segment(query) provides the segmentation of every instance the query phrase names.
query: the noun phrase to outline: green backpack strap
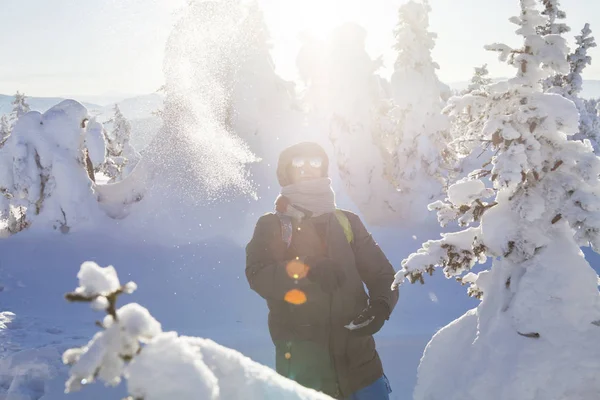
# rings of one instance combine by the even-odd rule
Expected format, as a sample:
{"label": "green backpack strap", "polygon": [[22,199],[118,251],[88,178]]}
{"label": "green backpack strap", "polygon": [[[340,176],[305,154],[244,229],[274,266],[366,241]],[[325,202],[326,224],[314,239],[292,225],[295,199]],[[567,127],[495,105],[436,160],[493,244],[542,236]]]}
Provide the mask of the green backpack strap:
{"label": "green backpack strap", "polygon": [[340,209],[336,209],[335,212],[336,217],[339,223],[343,229],[348,243],[352,243],[354,238],[352,227],[348,218],[344,211]]}
{"label": "green backpack strap", "polygon": [[[279,218],[281,227],[282,239],[288,248],[291,243],[293,229],[292,226],[292,218],[281,213],[276,213]],[[342,209],[336,209],[335,212],[336,217],[341,227],[342,227],[348,243],[352,244],[354,237],[352,227],[350,222],[347,216]]]}

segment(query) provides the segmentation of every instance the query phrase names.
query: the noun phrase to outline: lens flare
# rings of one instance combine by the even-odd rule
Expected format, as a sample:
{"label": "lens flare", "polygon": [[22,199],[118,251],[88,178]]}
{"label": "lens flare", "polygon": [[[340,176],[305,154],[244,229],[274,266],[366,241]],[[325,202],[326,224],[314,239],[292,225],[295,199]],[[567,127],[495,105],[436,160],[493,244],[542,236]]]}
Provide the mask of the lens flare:
{"label": "lens flare", "polygon": [[299,305],[306,303],[307,299],[306,294],[302,291],[298,289],[292,289],[285,294],[284,300],[290,304]]}
{"label": "lens flare", "polygon": [[298,260],[292,260],[286,265],[286,269],[288,276],[296,280],[302,279],[306,277],[307,273],[308,273],[309,267],[300,261]]}
{"label": "lens flare", "polygon": [[291,304],[298,305],[306,303],[306,294],[301,290],[297,289],[293,289],[291,290],[285,294],[284,300]]}

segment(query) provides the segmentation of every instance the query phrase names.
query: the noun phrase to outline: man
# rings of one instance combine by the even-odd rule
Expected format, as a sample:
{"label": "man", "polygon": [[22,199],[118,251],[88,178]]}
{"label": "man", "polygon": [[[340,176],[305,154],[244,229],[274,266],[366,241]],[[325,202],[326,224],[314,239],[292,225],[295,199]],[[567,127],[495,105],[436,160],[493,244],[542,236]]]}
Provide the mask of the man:
{"label": "man", "polygon": [[357,215],[336,209],[334,194],[328,174],[328,158],[323,148],[316,144],[307,142],[295,145],[283,151],[279,159],[277,174],[282,190],[276,202],[276,212],[263,215],[258,221],[252,238],[246,248],[246,275],[252,289],[266,299],[269,309],[269,329],[276,348],[276,368],[279,373],[303,385],[323,392],[335,398],[357,400],[388,400],[391,390],[375,347],[373,336],[389,317],[398,299],[398,292],[390,290],[394,277],[394,270]]}

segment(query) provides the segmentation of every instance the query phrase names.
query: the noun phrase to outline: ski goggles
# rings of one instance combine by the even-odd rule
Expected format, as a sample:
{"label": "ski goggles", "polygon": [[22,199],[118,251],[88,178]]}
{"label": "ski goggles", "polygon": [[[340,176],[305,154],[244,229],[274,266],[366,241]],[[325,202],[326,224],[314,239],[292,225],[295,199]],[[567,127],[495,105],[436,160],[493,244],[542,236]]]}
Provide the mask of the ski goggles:
{"label": "ski goggles", "polygon": [[294,157],[292,160],[292,166],[296,168],[301,168],[307,165],[309,165],[313,168],[319,168],[323,165],[323,161],[321,157],[312,157],[308,158],[304,157]]}

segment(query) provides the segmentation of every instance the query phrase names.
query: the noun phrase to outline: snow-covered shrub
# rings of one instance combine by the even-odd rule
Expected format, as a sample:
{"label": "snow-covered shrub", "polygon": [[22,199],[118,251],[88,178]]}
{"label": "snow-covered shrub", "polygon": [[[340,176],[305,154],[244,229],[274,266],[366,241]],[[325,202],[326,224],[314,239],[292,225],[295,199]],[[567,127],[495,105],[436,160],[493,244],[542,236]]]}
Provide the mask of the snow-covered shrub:
{"label": "snow-covered shrub", "polygon": [[[27,225],[34,223],[42,228],[51,227],[66,233],[72,228],[86,221],[91,220],[98,210],[96,199],[93,190],[93,184],[86,169],[85,156],[85,143],[86,127],[89,117],[85,107],[73,100],[65,100],[42,114],[38,112],[30,112],[20,117],[9,140],[3,148],[6,152],[2,159],[12,161],[12,166],[7,174],[12,174],[13,196],[11,205],[25,211]],[[95,123],[89,125],[95,129]]]}
{"label": "snow-covered shrub", "polygon": [[[475,150],[487,142],[495,153],[475,175],[449,187],[446,200],[431,204],[442,225],[456,219],[464,229],[425,243],[420,250],[403,261],[395,283],[399,284],[406,279],[422,282],[424,273],[432,273],[435,267],[443,267],[445,275],[470,284],[469,294],[482,298],[481,304],[437,333],[427,347],[419,368],[415,399],[517,399],[524,400],[593,399],[600,391],[597,375],[600,370],[600,298],[597,275],[584,258],[579,246],[590,246],[596,251],[600,251],[600,161],[589,142],[568,140],[579,128],[579,115],[573,102],[558,94],[544,92],[541,83],[552,72],[564,74],[569,71],[566,42],[559,35],[539,35],[536,28],[548,21],[537,9],[534,0],[521,0],[521,14],[510,21],[519,26],[517,34],[523,37],[523,48],[514,48],[498,43],[486,48],[500,52],[500,58],[518,70],[514,78],[486,86],[483,90],[450,99],[447,111],[451,118],[468,116],[471,121],[463,135],[460,151]],[[469,272],[476,262],[484,262],[487,257],[494,257],[491,269],[476,274]],[[490,179],[491,188],[475,177]]]}
{"label": "snow-covered shrub", "polygon": [[93,309],[107,313],[100,326],[102,330],[95,334],[89,343],[79,348],[68,349],[63,355],[63,362],[71,366],[69,379],[66,383],[66,392],[73,392],[97,380],[109,385],[117,385],[125,378],[128,393],[132,399],[156,400],[184,400],[207,399],[235,400],[240,399],[256,400],[271,399],[326,400],[328,396],[306,388],[247,358],[237,352],[219,345],[208,339],[180,336],[175,332],[164,332],[159,322],[143,307],[135,303],[129,303],[117,309],[116,303],[121,294],[134,292],[137,286],[132,281],[122,286],[113,266],[103,268],[92,262],[83,262],[78,274],[79,284],[75,291],[66,295],[67,300],[77,302],[88,302]]}

